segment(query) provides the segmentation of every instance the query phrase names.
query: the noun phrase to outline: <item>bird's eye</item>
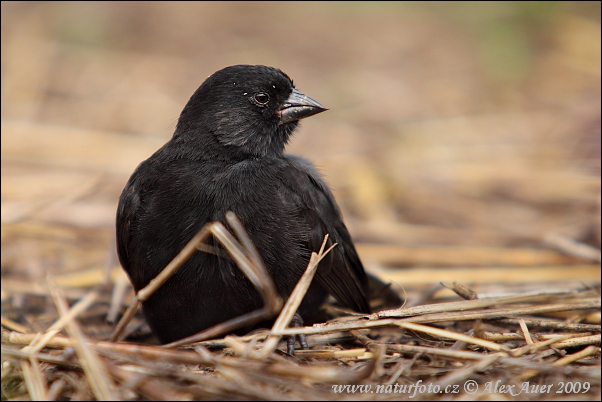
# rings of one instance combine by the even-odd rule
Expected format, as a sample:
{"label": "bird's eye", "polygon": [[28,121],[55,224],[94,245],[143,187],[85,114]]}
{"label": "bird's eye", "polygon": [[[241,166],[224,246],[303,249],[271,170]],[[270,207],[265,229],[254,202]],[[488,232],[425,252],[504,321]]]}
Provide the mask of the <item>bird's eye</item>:
{"label": "bird's eye", "polygon": [[269,102],[270,98],[269,95],[263,92],[259,92],[255,94],[254,95],[254,100],[260,105],[265,105]]}

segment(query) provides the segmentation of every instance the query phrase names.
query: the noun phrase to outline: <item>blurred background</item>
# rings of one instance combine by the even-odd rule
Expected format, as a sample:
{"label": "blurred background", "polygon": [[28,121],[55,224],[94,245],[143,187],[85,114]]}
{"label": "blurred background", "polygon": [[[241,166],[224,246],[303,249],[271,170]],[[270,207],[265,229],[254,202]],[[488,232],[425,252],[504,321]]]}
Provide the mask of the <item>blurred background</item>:
{"label": "blurred background", "polygon": [[[472,250],[549,249],[551,238],[569,239],[600,249],[600,2],[407,3],[153,2],[1,2],[2,245],[3,302],[8,288],[43,286],[44,275],[83,272],[98,274],[118,265],[114,250],[114,219],[119,194],[135,167],[171,137],[180,112],[195,89],[214,71],[233,64],[261,64],[278,67],[294,79],[296,87],[331,110],[302,122],[287,150],[314,161],[330,183],[368,268],[393,267],[446,266],[445,258],[429,260],[437,251],[450,247]],[[382,249],[371,245],[388,245],[401,254],[385,258]],[[422,274],[422,281],[435,284],[442,279]],[[460,265],[484,265],[478,261],[461,260]]]}

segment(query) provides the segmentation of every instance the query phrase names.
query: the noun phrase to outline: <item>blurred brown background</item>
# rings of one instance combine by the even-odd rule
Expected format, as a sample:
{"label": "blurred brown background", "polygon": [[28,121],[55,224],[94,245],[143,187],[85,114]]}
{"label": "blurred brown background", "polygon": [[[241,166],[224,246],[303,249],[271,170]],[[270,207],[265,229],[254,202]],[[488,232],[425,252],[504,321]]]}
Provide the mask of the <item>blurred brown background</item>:
{"label": "blurred brown background", "polygon": [[[115,210],[120,192],[135,167],[171,137],[178,115],[192,93],[212,72],[232,64],[263,64],[280,68],[293,78],[297,88],[331,109],[302,123],[288,149],[315,162],[330,182],[354,238],[361,244],[386,244],[418,250],[441,246],[549,249],[549,235],[558,235],[600,248],[600,2],[410,3],[240,3],[2,2],[2,163],[2,278],[26,283],[43,285],[45,273],[96,272],[115,265],[113,232]],[[410,268],[419,263],[401,258],[386,262],[367,246],[360,249],[369,270],[382,264]],[[442,278],[426,276],[423,281],[436,284]]]}

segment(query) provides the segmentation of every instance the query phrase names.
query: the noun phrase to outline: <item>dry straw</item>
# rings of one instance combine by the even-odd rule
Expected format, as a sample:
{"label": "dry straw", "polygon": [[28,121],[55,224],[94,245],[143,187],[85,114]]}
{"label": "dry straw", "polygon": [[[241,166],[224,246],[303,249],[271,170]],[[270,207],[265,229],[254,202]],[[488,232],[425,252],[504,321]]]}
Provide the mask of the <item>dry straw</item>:
{"label": "dry straw", "polygon": [[[409,398],[408,393],[401,395],[402,385],[425,384],[431,387],[421,388],[417,385],[415,399],[440,399],[446,397],[432,389],[458,389],[457,397],[471,400],[474,396],[459,386],[473,381],[492,397],[501,396],[499,388],[487,391],[487,383],[512,384],[518,389],[525,383],[558,387],[561,382],[571,381],[588,387],[586,397],[600,395],[600,296],[597,290],[568,288],[542,289],[497,296],[483,294],[457,283],[444,283],[445,287],[466,300],[437,302],[434,290],[423,295],[424,304],[389,309],[366,316],[341,317],[311,327],[287,328],[308,288],[320,260],[331,249],[313,253],[306,272],[283,307],[252,243],[235,215],[228,214],[227,219],[234,236],[222,224],[213,223],[203,228],[151,284],[139,292],[111,338],[116,339],[131,317],[135,317],[137,305],[155,291],[193,252],[225,253],[202,243],[212,234],[263,295],[265,304],[262,309],[166,347],[123,342],[95,340],[85,334],[80,322],[102,299],[109,305],[108,288],[95,286],[69,308],[64,293],[54,277],[48,277],[48,289],[61,317],[43,333],[27,333],[26,327],[8,320],[3,321],[9,329],[2,329],[3,393],[9,398],[26,392],[29,398],[39,400],[68,398],[121,399],[139,398],[180,400],[217,398],[240,399],[369,399]],[[210,339],[252,322],[274,316],[280,313],[272,329],[243,337],[226,336],[222,339]],[[307,334],[311,349],[297,351],[294,358],[286,354],[281,337]],[[377,387],[381,393],[362,392],[369,388],[343,388],[352,384]],[[546,399],[555,395],[540,394],[535,399]],[[65,328],[67,336],[59,334]]]}

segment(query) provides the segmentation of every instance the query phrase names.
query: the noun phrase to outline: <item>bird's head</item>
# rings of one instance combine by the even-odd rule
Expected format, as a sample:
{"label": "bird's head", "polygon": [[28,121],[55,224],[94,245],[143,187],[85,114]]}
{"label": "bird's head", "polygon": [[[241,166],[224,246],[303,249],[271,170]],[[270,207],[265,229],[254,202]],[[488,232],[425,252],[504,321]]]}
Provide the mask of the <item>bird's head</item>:
{"label": "bird's head", "polygon": [[268,156],[281,154],[299,120],[327,110],[319,103],[295,89],[292,80],[279,69],[258,65],[237,65],[225,68],[208,77],[191,97],[180,116],[174,136],[186,136],[187,141],[198,141],[201,145],[208,140],[202,136],[210,136],[233,155],[240,157]]}

